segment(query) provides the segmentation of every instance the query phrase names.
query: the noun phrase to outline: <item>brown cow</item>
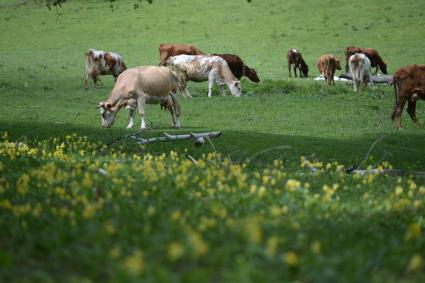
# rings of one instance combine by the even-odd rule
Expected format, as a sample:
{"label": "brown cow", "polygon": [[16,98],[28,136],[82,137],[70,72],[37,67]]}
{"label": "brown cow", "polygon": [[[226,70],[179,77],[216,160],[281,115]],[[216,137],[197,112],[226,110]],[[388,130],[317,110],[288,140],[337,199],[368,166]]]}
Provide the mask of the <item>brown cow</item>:
{"label": "brown cow", "polygon": [[86,91],[87,89],[88,81],[91,77],[96,87],[98,80],[100,82],[99,75],[113,75],[115,82],[118,76],[127,69],[127,68],[120,54],[112,52],[108,52],[100,51],[93,49],[89,49],[85,54],[85,61],[86,65],[85,74],[84,84]]}
{"label": "brown cow", "polygon": [[160,54],[160,61],[159,65],[164,66],[167,59],[172,56],[181,55],[183,54],[188,55],[204,55],[204,53],[194,46],[193,45],[179,44],[160,44],[159,50]]}
{"label": "brown cow", "polygon": [[370,48],[360,48],[352,46],[348,46],[350,47],[346,47],[345,51],[344,51],[346,59],[346,71],[347,73],[349,68],[348,65],[348,61],[350,57],[356,53],[360,53],[364,54],[368,57],[371,62],[371,67],[377,68],[375,70],[375,75],[378,71],[378,67],[384,74],[388,74],[387,69],[387,65],[382,59],[376,49]]}
{"label": "brown cow", "polygon": [[296,70],[299,69],[300,75],[300,77],[308,77],[308,70],[309,72],[308,66],[305,62],[299,50],[297,49],[291,49],[287,51],[287,60],[289,73],[289,77],[291,77],[291,68],[292,64],[293,66],[295,77],[297,77],[297,73]]}
{"label": "brown cow", "polygon": [[336,69],[341,70],[340,62],[339,58],[333,55],[329,54],[325,54],[325,55],[320,56],[316,64],[319,71],[324,77],[328,85],[335,84],[334,81],[334,77],[335,71]]}
{"label": "brown cow", "polygon": [[394,73],[393,80],[395,95],[395,103],[393,112],[391,117],[392,119],[396,118],[396,126],[398,129],[401,128],[401,116],[406,100],[408,103],[408,107],[407,111],[414,123],[420,124],[416,116],[416,101],[419,99],[425,99],[425,64],[419,65],[413,64],[415,65],[408,65],[400,68]]}
{"label": "brown cow", "polygon": [[248,78],[252,81],[257,83],[261,81],[260,80],[255,70],[250,68],[246,65],[244,63],[240,57],[236,55],[230,54],[210,54],[214,56],[219,56],[224,59],[227,63],[233,74],[237,79],[239,79],[243,76],[249,77]]}

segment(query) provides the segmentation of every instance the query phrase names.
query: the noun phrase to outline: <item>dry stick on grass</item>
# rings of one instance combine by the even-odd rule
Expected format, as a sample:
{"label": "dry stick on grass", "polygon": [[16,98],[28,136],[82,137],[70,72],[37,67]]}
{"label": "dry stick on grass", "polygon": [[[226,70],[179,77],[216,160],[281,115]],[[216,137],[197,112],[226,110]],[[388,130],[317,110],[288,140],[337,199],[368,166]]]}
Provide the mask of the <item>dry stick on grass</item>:
{"label": "dry stick on grass", "polygon": [[145,144],[164,141],[170,141],[181,140],[192,139],[195,143],[195,145],[201,145],[204,143],[205,139],[209,140],[213,138],[217,138],[221,136],[221,131],[214,132],[196,133],[185,134],[171,135],[167,133],[163,133],[163,136],[161,136],[150,138],[142,138],[138,136],[145,132],[143,131],[133,134],[123,135],[107,143],[106,145],[109,146],[118,142],[129,138],[134,139],[140,144]]}
{"label": "dry stick on grass", "polygon": [[372,143],[367,152],[365,157],[358,165],[354,165],[350,168],[346,170],[347,173],[351,173],[359,168],[363,163],[367,161],[371,152],[377,143],[381,141],[385,136],[384,134],[383,136],[381,136],[376,140]]}
{"label": "dry stick on grass", "polygon": [[198,165],[198,163],[195,158],[194,159],[191,155],[187,154],[187,156],[197,167]]}
{"label": "dry stick on grass", "polygon": [[361,170],[363,169],[358,169],[363,163],[367,161],[371,152],[377,143],[381,141],[385,136],[386,135],[383,135],[373,142],[368,151],[364,159],[356,166],[355,165],[345,171],[350,174],[351,173],[356,173],[362,175],[362,176],[368,174],[386,174],[396,176],[411,174],[417,176],[425,177],[425,172],[418,171],[414,172],[409,172],[404,170],[396,169],[376,169],[375,167],[379,165],[386,156],[387,154],[392,155],[388,151],[384,151],[384,154],[382,158],[377,162],[373,165],[372,169],[367,170],[369,169]]}

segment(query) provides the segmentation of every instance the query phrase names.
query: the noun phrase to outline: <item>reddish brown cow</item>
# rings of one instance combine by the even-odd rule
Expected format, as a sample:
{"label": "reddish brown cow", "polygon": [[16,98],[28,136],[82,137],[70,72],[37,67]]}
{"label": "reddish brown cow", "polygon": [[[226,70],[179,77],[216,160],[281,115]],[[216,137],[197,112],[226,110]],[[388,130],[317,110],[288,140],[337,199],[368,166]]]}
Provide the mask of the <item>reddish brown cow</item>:
{"label": "reddish brown cow", "polygon": [[240,57],[236,55],[230,54],[211,54],[215,56],[219,56],[222,58],[226,61],[234,76],[239,80],[242,76],[246,76],[247,77],[252,81],[257,83],[261,81],[260,80],[255,70],[250,68],[246,65],[244,63]]}
{"label": "reddish brown cow", "polygon": [[287,60],[289,73],[289,77],[291,77],[291,68],[292,64],[293,66],[295,77],[297,77],[297,73],[296,70],[299,69],[300,75],[300,77],[308,77],[308,70],[309,72],[308,66],[305,62],[299,50],[297,49],[291,49],[287,51]]}
{"label": "reddish brown cow", "polygon": [[346,59],[346,70],[348,73],[348,61],[350,57],[356,53],[360,53],[364,54],[368,57],[371,62],[371,67],[377,68],[375,70],[375,75],[378,71],[378,67],[384,74],[388,74],[387,71],[387,65],[382,59],[376,49],[370,48],[360,48],[352,46],[348,46],[350,47],[346,47],[345,51],[344,51]]}
{"label": "reddish brown cow", "polygon": [[319,71],[324,77],[328,85],[335,84],[334,81],[334,76],[336,69],[341,70],[340,62],[339,58],[333,55],[329,54],[325,54],[320,57],[319,58],[316,64]]}
{"label": "reddish brown cow", "polygon": [[415,65],[408,65],[400,68],[394,73],[393,80],[395,95],[395,103],[393,112],[391,117],[392,119],[396,118],[396,126],[398,129],[401,128],[401,116],[406,100],[408,103],[408,107],[407,111],[414,123],[420,125],[416,116],[416,101],[419,99],[425,99],[425,64],[419,65],[413,64]]}
{"label": "reddish brown cow", "polygon": [[204,53],[194,46],[193,45],[179,44],[160,44],[159,50],[160,54],[160,61],[159,65],[164,66],[167,59],[172,56],[183,55],[183,54],[188,55],[204,55]]}

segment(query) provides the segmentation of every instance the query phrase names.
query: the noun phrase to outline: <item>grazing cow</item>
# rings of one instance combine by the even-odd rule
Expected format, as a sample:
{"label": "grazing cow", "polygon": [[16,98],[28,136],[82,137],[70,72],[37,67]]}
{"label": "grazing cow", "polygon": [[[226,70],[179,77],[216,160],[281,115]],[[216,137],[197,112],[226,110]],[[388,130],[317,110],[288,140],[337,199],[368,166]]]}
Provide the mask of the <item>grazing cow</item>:
{"label": "grazing cow", "polygon": [[85,54],[85,58],[86,64],[84,84],[86,91],[89,78],[91,78],[96,86],[99,80],[99,75],[112,75],[116,81],[118,76],[127,69],[127,68],[122,58],[118,53],[110,52],[98,51],[94,49],[89,49]]}
{"label": "grazing cow", "polygon": [[356,53],[350,57],[349,60],[349,66],[353,81],[354,91],[356,92],[361,89],[360,88],[363,83],[365,84],[368,82],[373,85],[373,81],[371,78],[370,70],[371,66],[371,62],[370,61],[366,55],[361,53]]}
{"label": "grazing cow", "polygon": [[173,122],[172,126],[176,128],[180,128],[180,123],[179,119],[180,113],[180,107],[178,99],[176,95],[176,91],[178,87],[178,80],[175,73],[167,67],[148,66],[128,69],[119,76],[111,94],[105,102],[98,103],[99,105],[103,127],[110,127],[114,122],[117,112],[123,107],[130,108],[130,121],[127,128],[132,128],[134,125],[134,116],[136,105],[137,104],[141,118],[141,129],[146,129],[145,116],[145,104],[160,104],[162,108],[170,110]]}
{"label": "grazing cow", "polygon": [[419,65],[413,64],[415,65],[408,65],[398,69],[394,74],[393,79],[395,95],[395,101],[394,110],[391,117],[392,119],[396,118],[396,126],[398,129],[401,128],[401,116],[406,100],[408,103],[408,107],[407,111],[411,117],[412,121],[418,125],[420,125],[416,116],[416,101],[419,99],[425,99],[425,64]]}
{"label": "grazing cow", "polygon": [[316,64],[320,74],[323,75],[328,85],[335,84],[334,81],[334,76],[336,69],[341,70],[340,62],[339,58],[333,55],[329,54],[325,54],[325,55],[320,56]]}
{"label": "grazing cow", "polygon": [[375,75],[378,71],[378,67],[383,73],[384,74],[388,74],[387,69],[387,65],[382,59],[376,49],[370,48],[360,48],[352,46],[348,46],[350,47],[346,47],[345,51],[344,51],[346,59],[346,73],[349,70],[348,63],[349,58],[356,53],[361,53],[366,55],[370,61],[371,63],[371,67],[375,68]]}
{"label": "grazing cow", "polygon": [[181,92],[185,97],[192,97],[186,88],[187,80],[199,82],[205,81],[209,81],[209,86],[208,97],[212,97],[212,88],[214,83],[217,83],[220,87],[222,95],[226,95],[224,89],[224,84],[227,84],[232,94],[238,98],[241,94],[241,85],[240,81],[236,79],[225,60],[219,56],[203,55],[199,55],[195,56],[191,55],[178,55],[167,59],[166,64],[178,69],[180,88],[181,86]]}
{"label": "grazing cow", "polygon": [[159,65],[164,66],[166,62],[167,59],[172,56],[183,55],[183,54],[188,55],[204,55],[204,53],[194,46],[193,45],[179,44],[160,44],[159,50],[160,54],[160,61]]}
{"label": "grazing cow", "polygon": [[291,77],[291,68],[292,64],[293,66],[295,77],[297,77],[297,71],[295,70],[299,69],[300,75],[300,77],[308,77],[308,73],[309,69],[307,64],[305,62],[299,50],[297,49],[291,49],[287,51],[287,60],[289,73],[289,77]]}
{"label": "grazing cow", "polygon": [[245,65],[241,58],[239,56],[230,54],[210,54],[214,56],[219,56],[224,59],[227,63],[233,74],[239,81],[242,76],[245,76],[247,77],[252,81],[257,83],[261,81],[259,79],[255,69],[252,69]]}

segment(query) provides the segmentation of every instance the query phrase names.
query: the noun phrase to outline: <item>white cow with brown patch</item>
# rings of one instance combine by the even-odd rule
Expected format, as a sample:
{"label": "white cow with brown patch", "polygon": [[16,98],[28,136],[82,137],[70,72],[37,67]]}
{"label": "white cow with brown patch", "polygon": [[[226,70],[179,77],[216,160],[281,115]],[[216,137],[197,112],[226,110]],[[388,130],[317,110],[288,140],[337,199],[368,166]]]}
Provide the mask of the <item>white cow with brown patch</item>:
{"label": "white cow with brown patch", "polygon": [[102,125],[104,127],[110,127],[114,122],[117,112],[124,107],[130,109],[130,121],[127,128],[134,128],[135,120],[134,116],[136,107],[138,107],[141,118],[141,129],[146,129],[145,114],[145,104],[160,104],[162,108],[168,109],[171,113],[173,122],[172,125],[175,129],[180,127],[180,105],[176,93],[178,86],[178,80],[175,73],[167,67],[147,66],[127,69],[119,76],[111,94],[105,102],[99,103]]}
{"label": "white cow with brown patch", "polygon": [[102,75],[113,75],[115,82],[120,74],[127,69],[127,68],[120,54],[113,52],[106,52],[93,49],[89,49],[85,54],[85,74],[84,85],[86,90],[87,88],[89,78],[92,79],[96,87],[98,81],[100,81],[99,76]]}
{"label": "white cow with brown patch", "polygon": [[370,82],[370,84],[373,84],[371,77],[370,71],[371,67],[371,63],[369,59],[365,54],[360,53],[356,53],[350,57],[349,60],[349,68],[352,75],[354,90],[355,92],[359,91],[362,84],[367,84],[365,83]]}
{"label": "white cow with brown patch", "polygon": [[187,97],[192,97],[186,88],[187,80],[198,82],[207,81],[209,82],[208,98],[212,96],[212,88],[215,83],[219,85],[221,90],[222,95],[226,96],[224,89],[224,84],[227,84],[232,95],[238,97],[241,95],[241,82],[235,78],[226,61],[222,58],[218,56],[204,55],[178,55],[167,59],[166,64],[176,68],[179,74],[182,94]]}

